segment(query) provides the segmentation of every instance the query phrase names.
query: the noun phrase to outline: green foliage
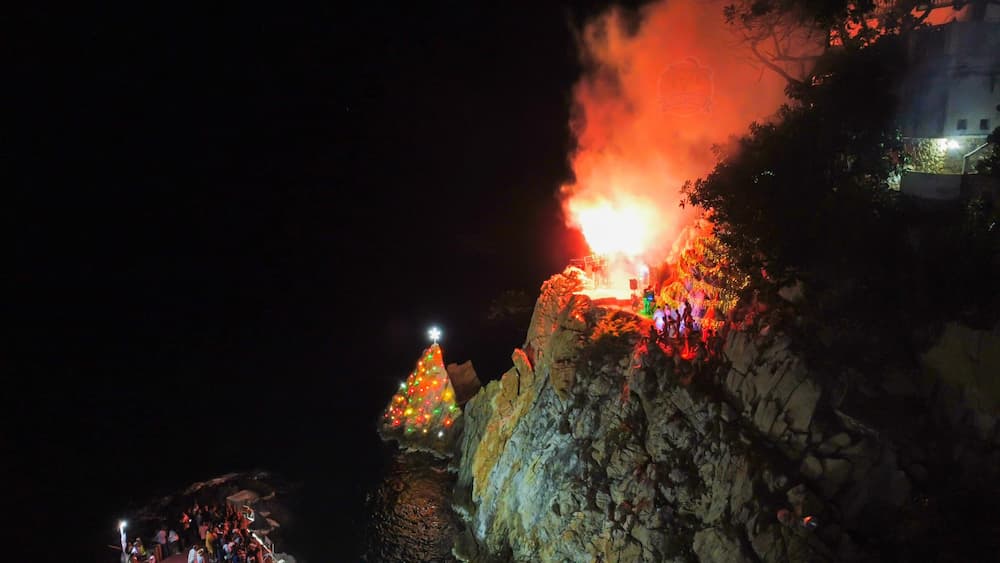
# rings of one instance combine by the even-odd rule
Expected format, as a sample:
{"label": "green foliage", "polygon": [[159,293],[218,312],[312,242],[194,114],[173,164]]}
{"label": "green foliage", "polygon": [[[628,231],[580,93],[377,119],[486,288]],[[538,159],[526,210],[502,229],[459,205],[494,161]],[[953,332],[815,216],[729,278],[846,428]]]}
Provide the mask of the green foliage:
{"label": "green foliage", "polygon": [[903,37],[888,36],[863,49],[827,52],[820,64],[824,71],[812,84],[791,84],[788,91],[794,102],[782,108],[776,122],[753,124],[747,135],[718,150],[720,161],[710,175],[684,187],[686,202],[707,209],[736,266],[751,276],[749,289],[771,304],[781,302],[774,295],[777,289],[801,279],[808,299],[791,316],[806,347],[843,364],[873,365],[915,357],[910,331],[935,325],[945,319],[973,319],[978,326],[997,316],[996,288],[1000,277],[1000,230],[982,205],[927,208],[899,199],[887,180],[901,170],[900,139],[895,126],[895,86],[904,67]]}
{"label": "green foliage", "polygon": [[995,177],[1000,177],[1000,127],[997,127],[987,138],[987,142],[992,145],[983,150],[989,151],[984,159],[977,163],[977,173]]}
{"label": "green foliage", "polygon": [[771,279],[780,283],[812,273],[824,276],[857,262],[877,263],[872,253],[883,254],[878,244],[886,238],[885,219],[892,209],[887,178],[898,169],[889,153],[901,145],[892,122],[896,102],[890,91],[902,54],[898,41],[884,41],[851,57],[837,55],[830,63],[831,73],[821,84],[791,89],[797,104],[782,107],[776,123],[752,123],[750,134],[717,151],[722,160],[709,176],[684,187],[687,202],[710,210],[721,241],[730,248],[737,265],[759,281],[763,267]]}
{"label": "green foliage", "polygon": [[608,357],[617,358],[628,354],[641,336],[643,330],[639,318],[632,314],[620,311],[616,311],[598,320],[590,336],[592,346],[588,347],[593,358],[601,358]]}

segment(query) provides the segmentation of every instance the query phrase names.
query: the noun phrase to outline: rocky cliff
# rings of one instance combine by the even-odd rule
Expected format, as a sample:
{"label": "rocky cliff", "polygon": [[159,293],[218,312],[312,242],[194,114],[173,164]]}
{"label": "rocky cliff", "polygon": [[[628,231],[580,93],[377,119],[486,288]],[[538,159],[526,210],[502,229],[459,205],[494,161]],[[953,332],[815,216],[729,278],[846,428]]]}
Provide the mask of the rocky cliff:
{"label": "rocky cliff", "polygon": [[[754,329],[729,334],[712,362],[691,364],[651,343],[648,323],[630,313],[598,307],[577,292],[580,282],[569,273],[554,276],[542,286],[523,348],[512,352],[513,367],[466,403],[459,472],[453,504],[468,526],[454,548],[457,556],[470,561],[780,561],[875,560],[920,536],[936,518],[919,494],[937,474],[945,475],[929,457],[943,455],[987,481],[996,477],[1000,437],[994,405],[969,404],[929,368],[923,379],[907,374],[885,377],[883,386],[861,385],[846,375],[832,383],[811,372],[782,335]],[[913,430],[925,426],[951,429],[940,437],[961,451],[938,452],[946,446]],[[939,372],[941,351],[925,361]]]}

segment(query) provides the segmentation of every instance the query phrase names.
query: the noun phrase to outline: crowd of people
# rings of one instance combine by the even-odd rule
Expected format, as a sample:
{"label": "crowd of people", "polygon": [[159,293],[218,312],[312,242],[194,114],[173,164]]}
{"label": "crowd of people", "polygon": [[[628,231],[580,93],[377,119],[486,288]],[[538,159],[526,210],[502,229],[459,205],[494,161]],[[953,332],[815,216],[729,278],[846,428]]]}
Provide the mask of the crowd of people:
{"label": "crowd of people", "polygon": [[270,550],[259,542],[249,528],[253,518],[253,511],[248,506],[238,510],[230,504],[201,506],[196,500],[191,507],[181,512],[175,526],[170,527],[162,521],[147,547],[139,537],[127,542],[123,531],[122,546],[123,550],[122,561],[126,563],[156,563],[178,553],[187,553],[187,563],[265,563],[272,559]]}

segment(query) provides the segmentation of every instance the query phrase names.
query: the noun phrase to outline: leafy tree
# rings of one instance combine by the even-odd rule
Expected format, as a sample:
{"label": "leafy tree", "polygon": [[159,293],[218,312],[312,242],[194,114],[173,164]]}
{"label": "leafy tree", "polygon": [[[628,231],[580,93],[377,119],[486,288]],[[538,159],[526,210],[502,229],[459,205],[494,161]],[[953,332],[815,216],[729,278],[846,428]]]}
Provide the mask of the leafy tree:
{"label": "leafy tree", "polygon": [[1000,177],[1000,127],[998,127],[987,137],[987,141],[991,146],[986,147],[987,155],[984,159],[977,163],[977,171],[981,174],[996,177]]}
{"label": "leafy tree", "polygon": [[882,241],[872,238],[889,236],[886,220],[892,209],[892,195],[888,188],[888,177],[899,168],[891,155],[900,145],[892,120],[895,101],[890,88],[901,58],[898,41],[884,41],[852,58],[842,54],[831,55],[831,72],[815,85],[791,88],[796,104],[782,107],[775,122],[751,124],[749,135],[717,149],[720,162],[708,176],[683,187],[687,202],[710,210],[721,240],[729,246],[738,265],[760,281],[765,272],[768,279],[782,284],[799,277],[816,283],[858,262],[871,263]]}
{"label": "leafy tree", "polygon": [[894,121],[896,107],[895,86],[905,69],[904,36],[886,35],[862,48],[829,50],[817,62],[819,71],[807,81],[790,82],[788,92],[792,102],[782,108],[774,122],[752,124],[748,134],[718,149],[719,163],[709,175],[684,186],[685,203],[705,208],[715,223],[718,238],[727,246],[735,264],[751,277],[749,288],[770,301],[778,288],[800,280],[808,297],[794,313],[805,345],[838,352],[824,355],[845,363],[882,364],[889,359],[915,358],[911,329],[932,326],[943,320],[975,317],[980,325],[996,318],[997,233],[975,225],[970,227],[960,206],[927,209],[901,199],[889,186],[889,179],[901,171],[901,140]]}
{"label": "leafy tree", "polygon": [[903,34],[922,25],[933,9],[932,4],[918,0],[877,1],[873,0],[741,0],[725,6],[723,13],[726,21],[749,52],[751,61],[779,74],[791,84],[798,86],[808,85],[826,72],[824,64],[830,51],[855,51],[870,46],[883,36]]}

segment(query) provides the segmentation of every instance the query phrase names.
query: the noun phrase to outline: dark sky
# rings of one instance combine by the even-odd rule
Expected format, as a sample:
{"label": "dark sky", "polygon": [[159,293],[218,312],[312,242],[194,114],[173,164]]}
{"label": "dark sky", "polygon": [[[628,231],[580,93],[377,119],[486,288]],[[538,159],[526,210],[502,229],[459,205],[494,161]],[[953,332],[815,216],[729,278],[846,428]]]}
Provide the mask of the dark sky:
{"label": "dark sky", "polygon": [[[492,328],[481,319],[489,302],[507,287],[532,290],[580,251],[579,238],[563,228],[555,193],[568,177],[570,87],[580,74],[570,27],[599,10],[601,4],[436,2],[344,6],[328,1],[317,7],[220,8],[135,4],[65,10],[35,8],[8,19],[16,31],[4,94],[9,103],[7,169],[14,172],[4,217],[13,228],[14,265],[8,276],[13,338],[7,340],[3,446],[10,449],[23,533],[47,528],[55,499],[113,503],[214,471],[246,467],[250,442],[284,442],[310,424],[309,436],[323,438],[348,423],[368,431],[395,378],[402,378],[423,346],[429,322],[442,324],[446,361],[474,360],[486,379],[495,378],[527,327]],[[252,439],[237,413],[259,408]],[[166,444],[177,449],[166,458],[147,453]],[[177,462],[178,452],[196,451],[194,462]],[[283,450],[324,454],[294,443]],[[94,507],[87,521],[106,517]]]}
{"label": "dark sky", "polygon": [[213,12],[122,7],[86,14],[37,14],[35,24],[49,32],[21,43],[26,76],[14,160],[24,173],[18,179],[15,283],[32,314],[26,345],[39,357],[55,342],[66,346],[66,369],[90,371],[87,380],[118,387],[122,376],[199,377],[205,373],[230,381],[247,367],[263,376],[332,343],[336,335],[379,327],[387,314],[395,320],[471,295],[488,300],[503,287],[532,287],[564,262],[567,251],[554,193],[567,176],[569,90],[577,72],[567,20],[574,11],[555,4],[545,9],[495,11],[457,2],[377,8],[326,7],[293,13],[265,11]]}

